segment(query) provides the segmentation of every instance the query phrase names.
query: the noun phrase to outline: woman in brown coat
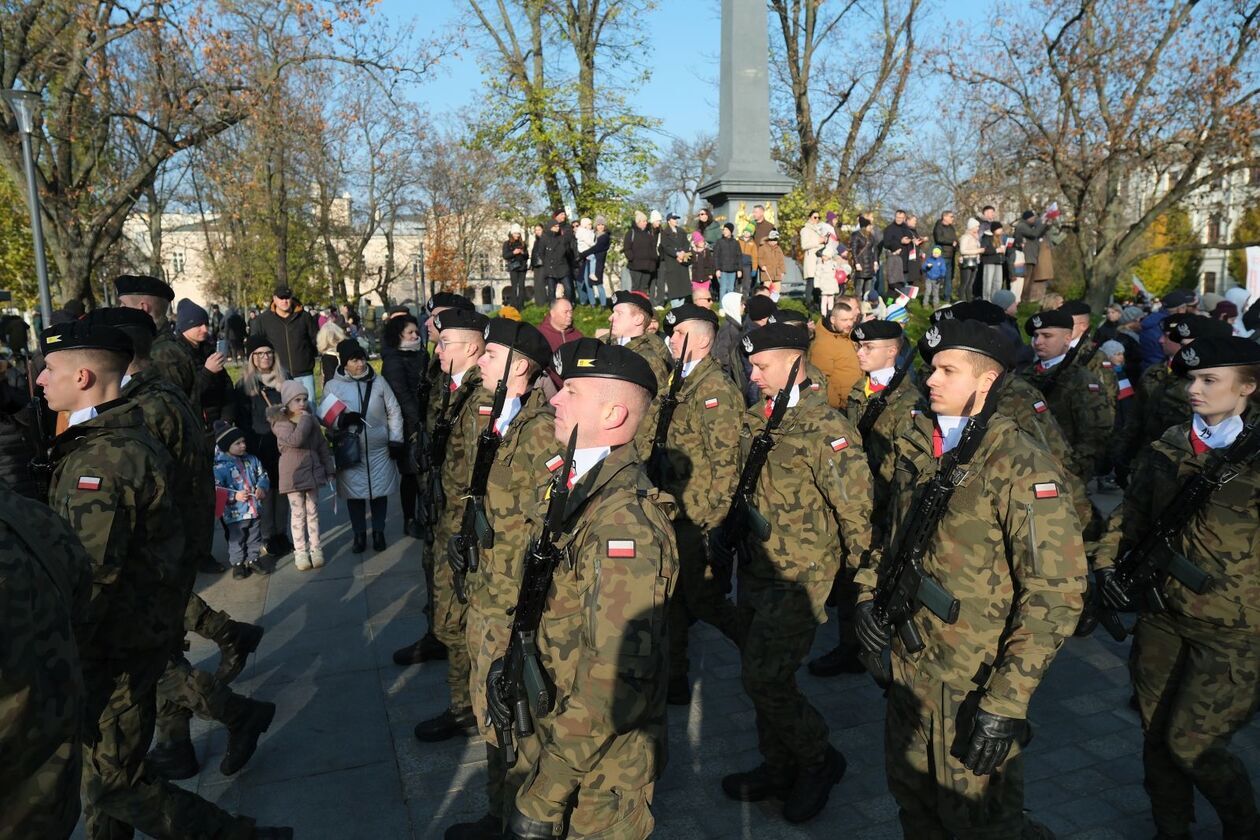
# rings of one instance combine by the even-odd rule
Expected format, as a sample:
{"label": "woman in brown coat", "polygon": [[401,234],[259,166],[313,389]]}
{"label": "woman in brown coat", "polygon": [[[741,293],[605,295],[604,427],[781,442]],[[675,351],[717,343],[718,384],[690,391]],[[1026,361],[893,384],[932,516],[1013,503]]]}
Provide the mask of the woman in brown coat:
{"label": "woman in brown coat", "polygon": [[311,413],[305,388],[296,379],[283,382],[280,391],[282,404],[268,409],[267,414],[278,443],[280,452],[278,492],[286,494],[290,503],[291,528],[294,545],[295,567],[300,571],[322,567],[324,560],[320,540],[317,505],[319,488],[332,480],[335,470],[332,457],[318,422]]}

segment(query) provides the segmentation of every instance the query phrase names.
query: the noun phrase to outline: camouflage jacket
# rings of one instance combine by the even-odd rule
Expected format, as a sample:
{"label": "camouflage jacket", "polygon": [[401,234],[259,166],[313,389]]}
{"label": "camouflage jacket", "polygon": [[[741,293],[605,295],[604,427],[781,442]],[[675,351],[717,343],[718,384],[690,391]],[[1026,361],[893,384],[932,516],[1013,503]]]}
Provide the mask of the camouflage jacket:
{"label": "camouflage jacket", "polygon": [[[1118,384],[1104,355],[1099,351],[1090,352],[1093,347],[1092,343],[1086,343],[1074,359],[1074,364],[1083,368],[1093,375],[1101,386],[1101,390],[1113,415],[1118,401]],[[1088,361],[1084,360],[1088,353]]]}
{"label": "camouflage jacket", "polygon": [[561,817],[572,794],[582,786],[602,790],[638,790],[655,781],[664,769],[666,749],[666,690],[667,684],[666,607],[677,576],[677,549],[671,522],[673,501],[652,487],[632,445],[619,447],[577,482],[568,501],[569,518],[557,543],[567,560],[556,571],[539,634],[539,651],[557,689],[557,702],[540,727],[541,754],[535,775],[518,793],[517,806],[526,816],[554,822]]}
{"label": "camouflage jacket", "polygon": [[[448,378],[444,370],[432,382],[425,421],[426,447],[432,444],[432,435],[438,420],[443,415],[444,401],[446,413],[454,412],[463,400],[465,412],[469,404],[478,399],[477,392],[481,390],[481,380],[480,369],[475,365],[466,372],[458,388],[450,392]],[[460,459],[459,450],[455,449],[455,438],[461,433],[457,422],[448,439],[442,473],[437,476],[447,497],[448,510],[454,495],[463,491],[467,476],[450,478],[450,470],[454,469],[454,462]],[[467,472],[471,470],[471,464],[466,462],[457,469]],[[444,511],[437,511],[440,520]],[[462,399],[464,394],[468,394],[467,399]],[[445,396],[449,392],[449,399]]]}
{"label": "camouflage jacket", "polygon": [[[923,559],[924,571],[960,602],[958,622],[948,625],[924,608],[912,618],[926,645],[917,655],[908,653],[894,633],[894,653],[935,678],[964,690],[975,684],[986,691],[980,708],[1006,717],[1025,718],[1028,702],[1065,638],[1073,632],[1083,606],[1087,569],[1080,524],[1064,491],[1063,473],[1052,457],[1019,431],[1010,419],[996,414]],[[893,546],[912,509],[917,489],[933,477],[940,463],[933,453],[934,416],[925,412],[895,444],[896,463]],[[876,568],[868,564],[858,571],[859,601],[869,599],[877,579]]]}
{"label": "camouflage jacket", "polygon": [[634,443],[640,459],[646,462],[650,455],[658,417],[660,396],[667,392],[672,373],[674,362],[666,345],[657,335],[646,333],[629,340],[625,346],[642,356],[649,364],[656,378],[658,390],[657,395],[652,401],[648,414],[641,423],[637,431]]}
{"label": "camouflage jacket", "polygon": [[148,431],[139,405],[121,400],[99,406],[98,416],[67,429],[53,441],[54,470],[51,481],[49,506],[66,521],[79,538],[91,561],[92,587],[80,634],[80,655],[85,661],[146,657],[172,650],[183,636],[183,618],[187,599],[183,528],[170,479],[174,465],[169,455]]}
{"label": "camouflage jacket", "polygon": [[[1194,565],[1211,576],[1213,582],[1204,594],[1196,594],[1170,576],[1161,588],[1170,611],[1224,627],[1260,632],[1260,461],[1253,461],[1245,471],[1213,493],[1201,512],[1193,518],[1174,547]],[[1140,454],[1124,498],[1120,545],[1121,554],[1136,543],[1151,529],[1165,507],[1172,502],[1184,481],[1204,469],[1211,454],[1194,455],[1189,436],[1189,422],[1168,429],[1161,438]]]}
{"label": "camouflage jacket", "polygon": [[[888,499],[893,470],[892,452],[893,441],[909,427],[920,407],[920,395],[907,375],[899,384],[888,400],[871,431],[860,440],[873,476],[875,508],[878,526],[877,543],[888,526]],[[844,411],[852,426],[856,430],[868,404],[875,399],[876,392],[868,393],[869,376],[864,373],[849,393]]]}
{"label": "camouflage jacket", "polygon": [[1175,375],[1167,364],[1158,364],[1149,368],[1143,373],[1136,391],[1137,403],[1130,415],[1137,428],[1130,439],[1135,451],[1160,440],[1169,428],[1189,422],[1192,414],[1185,381]]}
{"label": "camouflage jacket", "polygon": [[[1114,422],[1114,409],[1107,403],[1101,383],[1089,370],[1074,364],[1059,374],[1051,393],[1043,395],[1069,446],[1072,457],[1068,468],[1084,481],[1094,475],[1098,458],[1105,450]],[[1039,374],[1034,366],[1027,369],[1022,376],[1040,390],[1055,374],[1055,368]]]}
{"label": "camouflage jacket", "polygon": [[[459,413],[453,417],[453,425],[448,441],[440,478],[447,503],[444,511],[439,512],[437,531],[450,536],[459,530],[464,510],[464,494],[470,481],[476,453],[477,437],[491,417],[493,395],[481,386],[480,369],[472,368],[457,391],[452,393],[449,411],[453,412],[459,407]],[[458,407],[459,397],[468,392],[469,397]],[[439,546],[439,551],[444,551],[446,546]]]}
{"label": "camouflage jacket", "polygon": [[[740,569],[741,576],[790,582],[832,580],[846,556],[856,566],[870,553],[873,488],[870,471],[857,434],[847,419],[827,404],[825,393],[803,390],[796,406],[788,410],[774,437],[775,444],[762,471],[752,503],[771,524],[771,535],[765,543],[750,535],[742,549],[748,560]],[[766,425],[764,405],[759,404],[745,412],[741,440],[741,469],[754,436]]]}
{"label": "camouflage jacket", "polygon": [[189,400],[197,416],[201,418],[200,395],[198,384],[197,369],[202,366],[195,360],[189,344],[180,336],[175,335],[170,321],[164,318],[157,325],[157,332],[150,351],[151,364],[161,376],[180,390]]}
{"label": "camouflage jacket", "polygon": [[78,821],[80,808],[79,788],[84,691],[74,625],[88,597],[90,563],[76,535],[45,506],[9,493],[0,493],[0,757],[0,837],[23,839],[69,837]]}
{"label": "camouflage jacket", "polygon": [[666,452],[667,466],[660,486],[679,503],[679,519],[689,520],[707,530],[717,526],[726,513],[739,478],[739,453],[730,437],[739,426],[744,409],[742,396],[712,356],[702,359],[684,380],[678,394],[679,402],[672,420]]}
{"label": "camouflage jacket", "polygon": [[470,606],[484,615],[498,619],[506,626],[512,621],[507,612],[516,602],[519,589],[522,561],[531,537],[539,528],[535,495],[537,488],[549,471],[559,467],[560,462],[555,460],[554,415],[540,384],[525,396],[519,412],[508,427],[501,443],[488,479],[485,503],[487,519],[494,533],[493,547],[480,549],[480,567],[467,575],[467,590]]}

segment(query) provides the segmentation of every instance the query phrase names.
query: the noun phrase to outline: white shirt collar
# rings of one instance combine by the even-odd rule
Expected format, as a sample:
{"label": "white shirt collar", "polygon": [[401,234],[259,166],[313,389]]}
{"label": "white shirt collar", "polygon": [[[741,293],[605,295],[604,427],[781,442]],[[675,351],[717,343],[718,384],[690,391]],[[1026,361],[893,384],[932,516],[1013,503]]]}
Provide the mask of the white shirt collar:
{"label": "white shirt collar", "polygon": [[124,373],[120,384],[120,388],[125,388],[129,382],[133,377],[128,373]]}
{"label": "white shirt collar", "polygon": [[611,448],[607,446],[597,447],[579,448],[575,450],[574,456],[572,481],[575,483],[600,462],[610,454]]}
{"label": "white shirt collar", "polygon": [[967,416],[956,416],[936,415],[936,422],[941,432],[943,441],[942,453],[950,451],[957,446],[964,428],[971,418]]}
{"label": "white shirt collar", "polygon": [[801,394],[799,385],[794,384],[789,394],[788,408],[794,408],[800,401]]}
{"label": "white shirt collar", "polygon": [[1192,420],[1194,431],[1201,441],[1210,448],[1215,449],[1225,448],[1232,444],[1245,425],[1241,415],[1234,415],[1214,426],[1208,426],[1200,415],[1194,414]]}
{"label": "white shirt collar", "polygon": [[507,429],[520,411],[522,403],[520,396],[505,400],[504,408],[495,422],[495,428],[500,436],[505,435]]}
{"label": "white shirt collar", "polygon": [[96,406],[90,406],[71,412],[67,420],[67,427],[71,427],[99,416]]}
{"label": "white shirt collar", "polygon": [[632,339],[632,337],[625,336],[621,336],[616,338],[618,346],[626,346]]}
{"label": "white shirt collar", "polygon": [[868,375],[872,383],[884,386],[888,385],[895,373],[896,367],[889,367],[871,372]]}
{"label": "white shirt collar", "polygon": [[684,379],[689,376],[702,359],[698,359],[690,361],[684,363],[682,369],[682,375]]}
{"label": "white shirt collar", "polygon": [[462,386],[463,379],[471,368],[469,368],[462,372],[453,374],[451,378],[453,383],[457,388]]}
{"label": "white shirt collar", "polygon": [[1065,353],[1051,359],[1043,360],[1040,363],[1043,369],[1048,369],[1052,368],[1063,361],[1066,357],[1067,353]]}
{"label": "white shirt collar", "polygon": [[1083,337],[1084,336],[1079,336],[1079,337],[1072,339],[1069,346],[1073,348],[1077,347]]}

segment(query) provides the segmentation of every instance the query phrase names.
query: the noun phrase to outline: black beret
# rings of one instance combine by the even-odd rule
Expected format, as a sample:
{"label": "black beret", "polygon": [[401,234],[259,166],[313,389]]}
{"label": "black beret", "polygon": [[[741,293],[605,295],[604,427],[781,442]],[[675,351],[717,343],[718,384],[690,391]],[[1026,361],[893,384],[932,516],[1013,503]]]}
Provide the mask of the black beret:
{"label": "black beret", "polygon": [[763,295],[754,295],[747,300],[746,309],[747,316],[752,320],[757,321],[766,319],[775,314],[777,308],[775,303],[770,297]]}
{"label": "black beret", "polygon": [[809,349],[809,336],[806,329],[797,325],[782,323],[768,323],[764,326],[753,330],[744,337],[742,344],[745,353],[750,355],[771,349],[788,349],[805,351]]}
{"label": "black beret", "polygon": [[1061,309],[1038,312],[1027,320],[1025,324],[1025,331],[1030,337],[1039,329],[1053,328],[1073,329],[1074,323],[1071,315]]}
{"label": "black beret", "polygon": [[456,308],[452,308],[444,311],[435,316],[433,320],[433,326],[439,332],[446,329],[462,329],[483,332],[490,320],[485,316],[472,310]]}
{"label": "black beret", "polygon": [[1193,344],[1182,348],[1173,358],[1172,362],[1174,371],[1180,375],[1185,376],[1192,370],[1249,365],[1260,365],[1260,345],[1248,339],[1232,335],[1227,337],[1206,337],[1195,340]]}
{"label": "black beret", "polygon": [[247,339],[245,346],[247,353],[252,355],[255,351],[265,348],[274,349],[274,345],[265,335],[259,334],[253,334]]}
{"label": "black beret", "polygon": [[474,310],[475,306],[470,300],[463,296],[455,293],[442,291],[432,295],[426,305],[427,311],[432,312],[435,308],[444,307],[457,309]]}
{"label": "black beret", "polygon": [[114,279],[115,290],[119,296],[128,295],[143,295],[163,298],[168,301],[173,301],[175,296],[172,287],[158,278],[146,275],[120,275]]}
{"label": "black beret", "polygon": [[850,334],[852,339],[859,342],[865,341],[886,340],[900,339],[904,333],[902,326],[895,322],[884,320],[869,320],[856,325]]}
{"label": "black beret", "polygon": [[647,313],[649,317],[655,318],[655,312],[650,299],[647,295],[640,291],[632,291],[620,290],[614,293],[613,301],[613,305],[630,304],[637,306]]}
{"label": "black beret", "polygon": [[657,392],[656,377],[647,361],[636,352],[620,345],[608,345],[594,338],[580,338],[562,345],[553,356],[553,366],[557,374],[564,380],[582,378],[600,378],[621,380],[644,388],[654,398]]}
{"label": "black beret", "polygon": [[536,362],[540,368],[545,368],[552,362],[552,352],[548,342],[538,329],[530,324],[496,316],[488,322],[483,333],[486,342],[499,344],[511,348],[516,352]]}
{"label": "black beret", "polygon": [[41,332],[40,340],[41,350],[45,356],[61,350],[76,350],[91,349],[112,351],[126,355],[130,359],[133,355],[133,345],[126,333],[116,327],[90,323],[84,320],[77,320],[49,327]]}
{"label": "black beret", "polygon": [[94,310],[86,315],[83,321],[88,324],[121,328],[128,328],[146,331],[151,336],[156,335],[156,326],[151,316],[143,310],[124,307],[103,307]]}
{"label": "black beret", "polygon": [[1194,292],[1183,289],[1175,289],[1161,297],[1161,302],[1164,308],[1174,308],[1191,304],[1197,300],[1197,296]]}
{"label": "black beret", "polygon": [[718,325],[718,319],[717,314],[707,307],[703,307],[687,302],[673,308],[664,316],[664,327],[666,334],[670,334],[676,325],[692,320],[700,320],[710,324],[716,329]]}
{"label": "black beret", "polygon": [[809,319],[805,314],[797,310],[780,308],[776,308],[775,312],[769,317],[769,322],[774,323],[783,323],[792,324],[800,326],[807,326]]}
{"label": "black beret", "polygon": [[1179,343],[1208,337],[1215,338],[1226,338],[1234,334],[1232,326],[1226,322],[1197,314],[1186,313],[1169,316],[1160,325],[1171,340]]}
{"label": "black beret", "polygon": [[933,325],[938,324],[942,321],[955,319],[958,317],[957,310],[963,304],[959,303],[951,306],[938,309],[932,312],[929,316],[929,322]]}
{"label": "black beret", "polygon": [[359,359],[368,360],[368,354],[361,344],[355,338],[346,338],[339,342],[336,348],[339,359],[340,367],[344,368],[347,362],[354,359]]}
{"label": "black beret", "polygon": [[1092,315],[1092,307],[1086,302],[1082,300],[1073,300],[1065,302],[1058,309],[1072,316],[1087,316]]}
{"label": "black beret", "polygon": [[997,361],[1008,370],[1014,366],[1014,349],[1011,342],[995,329],[977,320],[945,320],[928,330],[918,344],[919,353],[928,364],[937,352],[950,349],[968,350],[984,355]]}
{"label": "black beret", "polygon": [[1006,321],[1007,317],[1003,309],[990,301],[982,299],[957,303],[952,307],[956,320],[976,320],[992,326],[1000,325]]}

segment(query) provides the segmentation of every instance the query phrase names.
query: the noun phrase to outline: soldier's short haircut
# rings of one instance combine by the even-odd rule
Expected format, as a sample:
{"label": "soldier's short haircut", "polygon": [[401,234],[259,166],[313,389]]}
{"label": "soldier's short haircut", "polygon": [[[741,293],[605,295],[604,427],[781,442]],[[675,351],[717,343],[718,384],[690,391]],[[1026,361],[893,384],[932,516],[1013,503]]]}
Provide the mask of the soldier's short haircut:
{"label": "soldier's short haircut", "polygon": [[853,312],[853,308],[847,303],[841,301],[834,304],[830,313],[829,312],[829,317],[833,317],[837,311],[845,313]]}
{"label": "soldier's short haircut", "polygon": [[991,371],[1001,375],[1004,369],[1001,363],[989,356],[969,350],[961,350],[960,348],[959,352],[963,353],[974,373],[978,376]]}
{"label": "soldier's short haircut", "polygon": [[72,363],[77,367],[88,368],[102,378],[109,378],[115,376],[120,380],[129,367],[131,359],[125,354],[109,350],[97,349],[77,349],[73,350],[58,351],[66,355],[72,355]]}
{"label": "soldier's short haircut", "polygon": [[694,319],[687,322],[689,325],[689,334],[697,335],[703,332],[711,342],[716,336],[716,327],[710,323],[701,319]]}
{"label": "soldier's short haircut", "polygon": [[625,405],[631,418],[636,426],[646,417],[650,407],[652,398],[645,389],[632,383],[620,380],[587,378],[586,382],[596,382],[601,385],[595,393],[596,398],[604,402],[616,402]]}

